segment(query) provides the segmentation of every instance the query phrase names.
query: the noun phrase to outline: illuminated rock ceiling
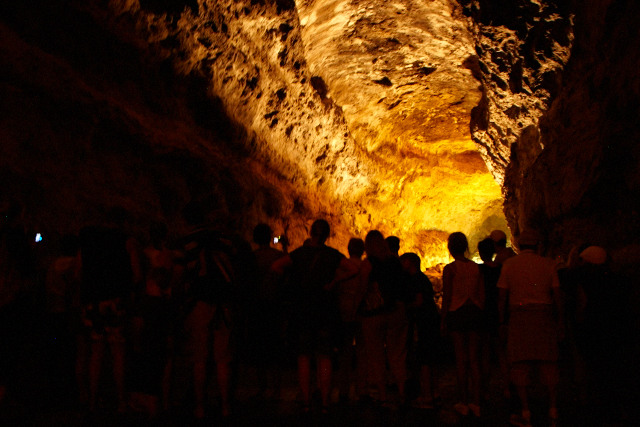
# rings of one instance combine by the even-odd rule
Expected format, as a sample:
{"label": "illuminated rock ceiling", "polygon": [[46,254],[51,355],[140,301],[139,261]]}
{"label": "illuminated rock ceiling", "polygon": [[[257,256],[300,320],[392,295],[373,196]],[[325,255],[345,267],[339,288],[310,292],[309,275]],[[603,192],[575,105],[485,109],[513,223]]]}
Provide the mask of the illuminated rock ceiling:
{"label": "illuminated rock ceiling", "polygon": [[373,227],[400,236],[404,249],[431,255],[430,263],[447,260],[442,238],[452,231],[462,230],[476,240],[496,227],[506,228],[499,187],[485,166],[469,131],[470,110],[481,100],[480,85],[469,70],[474,60],[473,40],[466,27],[466,18],[450,2],[310,1],[287,4],[258,5],[254,2],[201,2],[197,12],[187,9],[172,26],[167,17],[138,9],[135,3],[123,3],[120,12],[133,14],[145,39],[162,42],[174,38],[177,46],[162,52],[176,59],[175,66],[182,73],[203,72],[212,95],[219,97],[227,112],[257,141],[256,155],[297,185],[314,194],[337,210],[336,217],[346,228],[348,233],[335,237],[342,246],[350,235],[362,236]]}
{"label": "illuminated rock ceiling", "polygon": [[[623,223],[638,228],[636,207],[601,198],[606,183],[618,183],[608,165],[622,155],[627,193],[638,192],[637,129],[606,113],[616,93],[623,99],[613,106],[630,117],[636,114],[638,54],[625,45],[635,32],[612,22],[627,22],[637,9],[633,3],[590,0],[588,8],[579,2],[515,0],[498,7],[490,0],[277,0],[213,1],[129,0],[52,2],[29,0],[0,6],[0,50],[2,110],[0,121],[2,177],[5,189],[0,202],[19,199],[32,226],[68,231],[100,219],[107,206],[124,205],[138,229],[152,220],[164,220],[179,233],[181,208],[192,198],[208,203],[211,220],[225,230],[236,230],[247,238],[256,222],[265,221],[289,235],[294,246],[301,244],[313,219],[326,216],[336,231],[330,243],[345,252],[349,236],[362,236],[373,227],[402,238],[402,251],[418,251],[428,266],[447,260],[444,242],[449,232],[464,231],[474,243],[494,228],[518,230],[531,225],[550,235],[550,248],[560,250],[580,241],[590,225],[601,245],[615,244],[610,225]],[[606,200],[625,222],[615,221],[597,201]],[[606,77],[609,71],[620,73],[622,81],[637,81],[627,86]],[[621,141],[614,155],[607,157],[612,140]],[[630,237],[621,246],[639,243]],[[593,123],[607,119],[600,130]]]}

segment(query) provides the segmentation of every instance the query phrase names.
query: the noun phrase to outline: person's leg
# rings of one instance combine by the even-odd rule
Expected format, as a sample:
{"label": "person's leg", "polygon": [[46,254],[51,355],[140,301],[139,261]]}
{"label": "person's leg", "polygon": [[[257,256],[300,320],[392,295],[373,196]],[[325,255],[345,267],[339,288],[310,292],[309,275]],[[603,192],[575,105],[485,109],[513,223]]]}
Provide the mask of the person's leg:
{"label": "person's leg", "polygon": [[329,404],[329,399],[331,388],[332,367],[332,363],[330,357],[326,355],[319,355],[317,358],[317,378],[318,384],[320,391],[323,410],[326,410]]}
{"label": "person's leg", "polygon": [[199,419],[204,417],[206,374],[206,363],[208,356],[208,326],[213,316],[213,308],[209,305],[203,302],[198,302],[185,321],[185,328],[188,335],[188,347],[191,354],[195,403],[194,410],[194,416]]}
{"label": "person's leg", "polygon": [[470,396],[469,408],[474,415],[478,417],[480,416],[480,397],[482,385],[481,382],[481,366],[480,368],[481,335],[476,331],[469,331],[468,336],[469,368],[470,378]]}
{"label": "person's leg", "polygon": [[394,312],[388,315],[386,339],[387,346],[386,350],[390,368],[393,378],[398,388],[401,401],[405,401],[405,386],[407,379],[407,347],[408,321],[403,308],[399,308]]}
{"label": "person's leg", "polygon": [[512,364],[510,372],[511,376],[511,380],[515,387],[520,401],[522,414],[522,418],[526,420],[530,420],[531,415],[528,403],[528,398],[527,387],[529,383],[529,378],[531,367],[527,362],[516,362]]}
{"label": "person's leg", "polygon": [[359,323],[356,328],[355,337],[355,355],[356,365],[355,369],[356,381],[356,396],[359,397],[363,395],[367,386],[367,374],[368,364],[361,323]]}
{"label": "person's leg", "polygon": [[75,372],[77,395],[78,402],[82,405],[86,405],[89,401],[89,393],[87,388],[88,380],[88,369],[90,350],[90,346],[88,338],[83,334],[78,334],[76,338],[76,349]]}
{"label": "person's leg", "polygon": [[382,324],[381,315],[364,318],[362,323],[364,344],[364,352],[366,355],[368,368],[367,370],[369,381],[378,388],[379,394],[378,398],[382,401],[386,401],[385,364],[385,352],[384,333],[382,329]]}
{"label": "person's leg", "polygon": [[113,328],[115,329],[108,332],[109,337],[108,337],[112,361],[112,369],[117,395],[118,412],[124,412],[126,408],[125,377],[125,341],[120,328]]}
{"label": "person's leg", "polygon": [[311,402],[310,383],[310,367],[311,361],[309,355],[303,354],[299,355],[297,360],[298,374],[298,380],[303,400],[303,405],[305,406],[305,410],[308,410]]}
{"label": "person's leg", "polygon": [[104,337],[100,336],[94,335],[90,345],[90,351],[88,371],[89,389],[89,409],[92,411],[96,409],[98,388],[101,370],[105,344]]}
{"label": "person's leg", "polygon": [[471,331],[468,335],[469,369],[471,384],[471,393],[470,400],[474,405],[479,405],[480,401],[481,381],[480,356],[481,336],[477,331]]}
{"label": "person's leg", "polygon": [[213,347],[214,349],[214,359],[216,366],[217,379],[221,402],[222,415],[226,416],[230,415],[230,368],[232,359],[231,340],[231,328],[223,324],[213,331],[214,339]]}
{"label": "person's leg", "polygon": [[503,332],[500,332],[500,336],[496,338],[494,342],[497,355],[500,372],[502,378],[503,396],[506,400],[511,398],[510,383],[509,364],[507,355],[506,342],[506,338]]}
{"label": "person's leg", "polygon": [[549,398],[549,416],[553,422],[556,422],[558,417],[557,404],[557,387],[559,380],[559,372],[557,362],[542,362],[539,366],[540,382],[547,387]]}
{"label": "person's leg", "polygon": [[457,331],[453,331],[450,333],[453,344],[455,356],[456,372],[459,398],[459,402],[465,405],[468,405],[468,379],[467,368],[468,364],[467,341],[466,334]]}
{"label": "person's leg", "polygon": [[485,396],[488,392],[491,373],[492,352],[494,348],[492,340],[493,338],[488,330],[482,332],[480,343],[480,347],[479,354],[480,352],[481,384],[481,391]]}
{"label": "person's leg", "polygon": [[421,393],[420,395],[421,399],[425,402],[434,402],[434,393],[435,389],[434,382],[434,377],[433,372],[430,365],[424,364],[420,368],[420,389]]}
{"label": "person's leg", "polygon": [[342,332],[339,360],[338,384],[340,393],[340,399],[345,398],[349,395],[350,387],[354,378],[353,366],[355,354],[354,339],[355,341],[355,327],[353,322],[346,322],[342,324],[344,328]]}

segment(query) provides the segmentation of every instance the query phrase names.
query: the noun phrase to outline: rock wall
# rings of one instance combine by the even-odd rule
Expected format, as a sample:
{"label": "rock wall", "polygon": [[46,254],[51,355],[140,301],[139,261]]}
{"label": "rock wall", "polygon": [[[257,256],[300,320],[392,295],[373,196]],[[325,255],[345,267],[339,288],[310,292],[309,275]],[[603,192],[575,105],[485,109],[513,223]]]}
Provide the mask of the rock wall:
{"label": "rock wall", "polygon": [[[206,97],[207,84],[198,76],[182,76],[176,73],[173,63],[146,49],[148,44],[134,33],[133,23],[124,17],[115,17],[96,3],[86,2],[69,3],[26,1],[19,4],[2,6],[0,29],[1,96],[0,135],[2,139],[0,160],[1,196],[2,207],[15,201],[24,207],[24,220],[33,230],[55,233],[75,232],[86,223],[103,221],[108,207],[122,205],[130,214],[131,227],[142,235],[151,220],[167,221],[177,233],[182,228],[181,209],[192,198],[205,203],[215,224],[225,230],[248,230],[259,220],[273,220],[279,233],[285,224],[275,220],[285,218],[294,208],[304,214],[304,203],[314,203],[314,199],[303,193],[276,171],[250,155],[250,148],[235,141],[248,141],[247,131],[229,116],[218,99]],[[315,201],[314,211],[319,211],[322,201]],[[302,239],[306,218],[300,222]]]}
{"label": "rock wall", "polygon": [[154,218],[181,227],[180,210],[192,198],[208,203],[211,219],[226,229],[241,230],[247,237],[257,221],[270,221],[278,232],[288,231],[295,246],[303,241],[309,224],[317,215],[329,218],[336,228],[334,245],[344,248],[349,237],[375,228],[401,236],[404,251],[416,250],[431,264],[447,260],[443,242],[449,232],[461,230],[470,235],[473,243],[493,229],[535,227],[547,235],[549,253],[564,255],[575,245],[592,242],[609,248],[620,265],[633,266],[638,257],[638,120],[640,36],[633,20],[640,8],[632,0],[540,1],[439,0],[435,1],[321,0],[170,1],[151,0],[65,1],[28,0],[0,6],[0,115],[2,203],[19,200],[32,227],[74,231],[86,222],[99,221],[108,206],[123,205],[139,228]]}
{"label": "rock wall", "polygon": [[[99,217],[105,206],[123,204],[140,223],[146,216],[179,223],[179,208],[192,198],[210,203],[211,218],[248,235],[255,222],[268,220],[278,232],[287,231],[294,245],[303,243],[309,223],[316,217],[328,217],[336,229],[332,244],[345,248],[348,239],[374,228],[401,236],[404,251],[415,250],[430,264],[447,261],[446,235],[461,229],[475,242],[494,228],[506,228],[499,190],[470,137],[467,118],[482,94],[474,77],[472,40],[459,6],[448,0],[433,2],[408,1],[392,5],[381,1],[154,1],[122,0],[54,3],[32,0],[15,5],[5,5],[3,17],[6,106],[7,180],[36,223],[61,222],[72,211],[78,212],[75,226]],[[40,196],[23,196],[28,185],[36,188],[58,185],[70,194],[60,200],[55,192],[38,189]],[[35,152],[56,151],[55,162],[44,162]],[[44,214],[35,208],[45,196],[51,209]],[[36,85],[38,93],[23,97],[24,88]],[[62,178],[53,185],[49,177],[58,175]],[[76,129],[69,136],[61,128]]]}
{"label": "rock wall", "polygon": [[520,0],[496,8],[491,1],[462,1],[466,14],[472,19],[479,59],[479,74],[485,90],[483,99],[473,114],[471,123],[474,139],[483,149],[483,153],[495,176],[502,181],[506,215],[514,234],[526,227],[536,228],[548,236],[548,249],[555,254],[566,255],[573,246],[584,244],[597,244],[609,248],[618,265],[633,269],[638,260],[639,212],[639,128],[638,123],[640,100],[638,69],[640,63],[639,32],[633,21],[640,10],[638,3],[633,1],[543,2]]}

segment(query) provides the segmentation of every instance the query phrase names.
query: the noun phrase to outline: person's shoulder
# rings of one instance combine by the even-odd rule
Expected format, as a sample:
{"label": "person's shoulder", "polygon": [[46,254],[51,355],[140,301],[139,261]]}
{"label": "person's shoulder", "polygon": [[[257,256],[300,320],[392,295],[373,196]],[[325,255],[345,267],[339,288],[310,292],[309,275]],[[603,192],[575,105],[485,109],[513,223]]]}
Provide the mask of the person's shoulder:
{"label": "person's shoulder", "polygon": [[526,252],[522,252],[524,253],[516,254],[503,260],[502,264],[502,268],[508,267],[508,266],[516,264],[523,261],[528,255],[530,253]]}
{"label": "person's shoulder", "polygon": [[431,285],[431,281],[427,275],[421,271],[420,271],[415,274],[416,279],[421,283],[426,284],[427,284]]}
{"label": "person's shoulder", "polygon": [[323,250],[330,254],[331,254],[331,256],[339,258],[344,258],[345,256],[338,250],[330,246],[325,245],[321,247],[323,248]]}
{"label": "person's shoulder", "polygon": [[443,268],[443,276],[446,272],[446,274],[451,274],[455,272],[456,268],[456,261],[454,261],[450,263],[445,265]]}
{"label": "person's shoulder", "polygon": [[253,254],[257,256],[265,255],[276,256],[280,256],[284,255],[284,252],[276,248],[270,247],[259,247],[253,251]]}
{"label": "person's shoulder", "polygon": [[293,257],[299,256],[302,254],[308,253],[312,251],[313,249],[311,246],[307,245],[302,245],[290,252],[289,255]]}

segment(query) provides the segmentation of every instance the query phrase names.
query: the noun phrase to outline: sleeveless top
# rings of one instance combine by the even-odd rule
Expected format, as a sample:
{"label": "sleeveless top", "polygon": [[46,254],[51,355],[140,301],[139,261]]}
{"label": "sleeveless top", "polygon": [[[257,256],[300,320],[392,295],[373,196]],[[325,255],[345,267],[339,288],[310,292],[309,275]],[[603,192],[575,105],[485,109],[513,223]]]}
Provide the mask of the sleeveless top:
{"label": "sleeveless top", "polygon": [[465,305],[469,301],[483,310],[485,300],[484,289],[482,283],[480,270],[478,264],[472,261],[465,262],[461,261],[455,261],[451,264],[453,273],[452,296],[449,311],[454,311]]}

